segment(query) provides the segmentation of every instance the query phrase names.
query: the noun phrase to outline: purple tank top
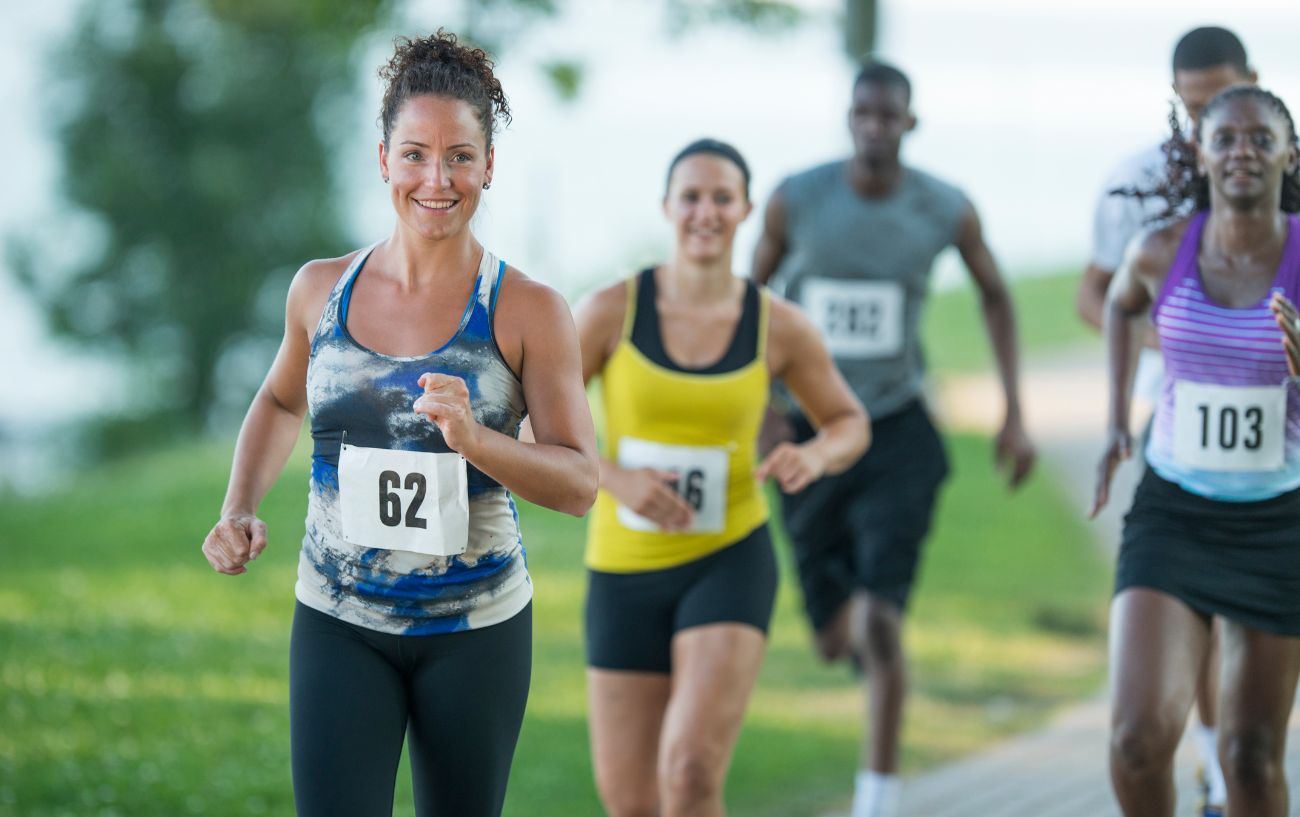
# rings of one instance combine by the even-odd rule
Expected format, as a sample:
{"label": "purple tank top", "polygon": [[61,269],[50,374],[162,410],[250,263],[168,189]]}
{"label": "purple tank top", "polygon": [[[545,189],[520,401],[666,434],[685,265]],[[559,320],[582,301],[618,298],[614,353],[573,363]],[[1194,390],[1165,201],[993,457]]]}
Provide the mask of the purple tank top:
{"label": "purple tank top", "polygon": [[[1149,463],[1159,475],[1198,495],[1229,501],[1253,501],[1275,496],[1300,486],[1300,400],[1290,383],[1282,336],[1268,305],[1274,291],[1300,303],[1300,218],[1290,215],[1283,255],[1269,293],[1249,307],[1229,308],[1217,304],[1205,293],[1197,260],[1208,212],[1195,214],[1185,231],[1172,266],[1151,311],[1166,368],[1146,455]],[[1262,470],[1226,470],[1188,465],[1188,457],[1175,457],[1176,396],[1181,384],[1185,394],[1188,383],[1238,387],[1280,387],[1285,389],[1284,426],[1284,459],[1281,467]],[[1185,406],[1183,423],[1208,440],[1236,447],[1258,441],[1258,428],[1252,429],[1248,409],[1228,409],[1228,416],[1215,415],[1209,408]],[[1202,422],[1205,428],[1196,430],[1194,424]]]}

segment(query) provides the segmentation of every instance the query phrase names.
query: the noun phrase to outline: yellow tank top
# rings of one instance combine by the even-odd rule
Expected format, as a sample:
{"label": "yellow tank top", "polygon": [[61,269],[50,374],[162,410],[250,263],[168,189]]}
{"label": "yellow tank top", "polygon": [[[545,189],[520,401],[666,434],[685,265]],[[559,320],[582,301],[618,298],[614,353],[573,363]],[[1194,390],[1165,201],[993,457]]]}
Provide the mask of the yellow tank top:
{"label": "yellow tank top", "polygon": [[649,270],[627,281],[628,298],[621,340],[604,367],[601,384],[605,418],[604,456],[627,467],[653,467],[678,473],[678,493],[696,508],[694,530],[683,532],[665,532],[620,506],[608,492],[600,490],[589,524],[585,563],[592,569],[609,572],[638,572],[661,569],[693,561],[743,539],[768,519],[767,503],[755,476],[757,439],[768,395],[769,379],[765,356],[769,305],[766,291],[749,284],[735,337],[720,364],[726,364],[751,351],[738,346],[757,337],[749,361],[720,372],[679,370],[664,355],[655,303],[653,270]]}

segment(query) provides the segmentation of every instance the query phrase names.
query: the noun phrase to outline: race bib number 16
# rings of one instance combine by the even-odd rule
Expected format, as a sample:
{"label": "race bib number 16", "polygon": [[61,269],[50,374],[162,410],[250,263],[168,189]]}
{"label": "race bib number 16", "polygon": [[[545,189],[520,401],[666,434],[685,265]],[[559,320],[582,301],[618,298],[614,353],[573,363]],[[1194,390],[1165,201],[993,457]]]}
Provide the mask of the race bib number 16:
{"label": "race bib number 16", "polygon": [[821,278],[812,278],[805,281],[801,290],[801,302],[808,315],[820,330],[832,356],[839,358],[862,359],[889,357],[899,354],[903,346],[903,289],[898,283],[890,281],[858,281]]}
{"label": "race bib number 16", "polygon": [[1266,471],[1282,469],[1285,459],[1286,392],[1282,386],[1227,386],[1179,380],[1174,385],[1174,453],[1176,461],[1188,467],[1214,471]]}
{"label": "race bib number 16", "polygon": [[[619,442],[618,463],[625,468],[652,468],[677,474],[677,481],[672,487],[695,511],[692,524],[687,532],[721,532],[725,526],[729,463],[729,456],[725,449],[717,447],[667,445],[630,437],[622,437]],[[619,504],[616,517],[623,526],[632,530],[656,532],[661,529],[652,521]]]}
{"label": "race bib number 16", "polygon": [[340,451],[338,470],[343,539],[359,547],[409,551],[438,556],[453,556],[466,552],[468,537],[468,507],[466,462],[459,454],[414,452],[352,446],[344,444]]}

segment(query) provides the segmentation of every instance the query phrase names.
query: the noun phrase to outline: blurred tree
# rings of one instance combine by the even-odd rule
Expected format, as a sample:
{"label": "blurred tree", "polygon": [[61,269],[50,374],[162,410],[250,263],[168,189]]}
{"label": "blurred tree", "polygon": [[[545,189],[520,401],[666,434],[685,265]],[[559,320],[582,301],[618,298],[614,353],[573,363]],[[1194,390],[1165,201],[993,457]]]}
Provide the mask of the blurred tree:
{"label": "blurred tree", "polygon": [[870,56],[874,50],[878,25],[878,13],[876,0],[845,0],[844,43],[847,56],[853,61],[858,62]]}
{"label": "blurred tree", "polygon": [[[349,128],[356,87],[355,51],[405,3],[391,0],[87,0],[74,34],[57,49],[46,95],[63,168],[59,192],[66,207],[9,243],[10,267],[46,315],[52,331],[121,361],[137,418],[110,427],[144,432],[119,439],[120,446],[200,427],[224,393],[226,406],[242,412],[252,381],[263,373],[278,334],[286,282],[303,259],[342,253],[350,247],[330,163],[333,128]],[[558,12],[559,0],[464,0],[439,10],[464,36],[498,53],[527,28]],[[796,5],[778,0],[661,0],[668,33],[706,24],[736,22],[762,29],[784,28],[802,19]],[[580,95],[584,66],[563,54],[538,65],[564,100]]]}
{"label": "blurred tree", "polygon": [[[264,337],[278,317],[252,308],[270,278],[281,295],[287,278],[304,259],[340,253],[348,247],[332,182],[326,127],[330,101],[353,90],[352,45],[381,12],[385,0],[103,0],[88,4],[72,37],[55,52],[55,78],[48,87],[61,154],[63,200],[97,222],[90,232],[47,219],[35,238],[11,245],[12,268],[45,311],[52,330],[127,361],[157,419],[179,419],[178,430],[198,427],[215,401],[215,372],[222,355],[253,336]],[[58,265],[55,244],[68,240],[96,245],[73,264]]]}

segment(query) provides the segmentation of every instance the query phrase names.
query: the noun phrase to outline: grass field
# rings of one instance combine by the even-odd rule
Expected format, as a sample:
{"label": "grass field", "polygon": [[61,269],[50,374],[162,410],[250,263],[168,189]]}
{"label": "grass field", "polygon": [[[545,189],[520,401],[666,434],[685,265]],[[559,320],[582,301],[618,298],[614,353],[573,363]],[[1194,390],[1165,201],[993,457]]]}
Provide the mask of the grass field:
{"label": "grass field", "polygon": [[[1074,302],[1079,280],[1077,274],[1053,275],[1013,279],[1009,281],[1016,307],[1017,326],[1022,348],[1028,357],[1069,346],[1084,344],[1098,345],[1098,355],[1101,360],[1098,333],[1083,324],[1075,313]],[[946,372],[986,369],[992,366],[992,357],[980,317],[977,295],[972,283],[964,282],[960,288],[942,293],[931,299],[927,307],[923,328],[924,346],[930,371],[940,378]]]}
{"label": "grass field", "polygon": [[[299,458],[264,506],[274,544],[248,575],[233,579],[211,573],[196,550],[222,492],[227,450],[213,447],[173,451],[86,474],[54,497],[0,503],[0,720],[0,815],[69,815],[290,814],[286,702],[286,651],[296,547],[303,509],[303,461]],[[927,561],[907,636],[916,659],[916,688],[907,725],[905,767],[914,771],[1035,723],[1054,705],[1095,688],[1100,667],[1099,607],[1105,595],[1103,569],[1050,486],[1040,479],[1009,503],[985,476],[987,454],[984,441],[960,438],[951,441],[957,469]],[[821,667],[811,657],[789,581],[783,588],[769,655],[732,774],[729,796],[737,815],[800,815],[844,793],[854,764],[859,692],[844,667]],[[580,634],[582,522],[525,507],[523,521],[537,588],[536,672],[507,811],[510,815],[596,814],[586,750]],[[408,784],[401,777],[398,814],[410,814]]]}
{"label": "grass field", "polygon": [[[197,549],[218,508],[228,467],[229,445],[197,445],[138,457],[71,475],[54,493],[38,498],[0,498],[0,817],[291,814],[287,713],[287,646],[295,565],[307,490],[304,446],[263,506],[273,545],[245,577],[222,577],[208,569]],[[1106,571],[1073,514],[1047,479],[1037,477],[1014,499],[992,479],[986,440],[952,436],[953,477],[945,494],[907,629],[915,688],[905,728],[904,770],[914,772],[1040,722],[1053,707],[1094,690],[1101,676]],[[844,666],[822,667],[812,657],[787,563],[768,657],[731,773],[728,795],[733,814],[770,817],[811,814],[846,797],[857,752],[860,689]],[[521,517],[537,591],[534,683],[506,810],[512,817],[597,814],[586,744],[580,622],[583,522],[526,506]],[[938,298],[928,328],[936,369],[978,366],[978,320],[969,291]],[[1039,304],[1058,301],[1064,284],[1031,282]],[[397,815],[412,815],[406,771],[399,774]],[[1025,321],[1029,338],[1061,333],[1045,317],[1040,329]]]}

